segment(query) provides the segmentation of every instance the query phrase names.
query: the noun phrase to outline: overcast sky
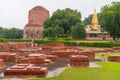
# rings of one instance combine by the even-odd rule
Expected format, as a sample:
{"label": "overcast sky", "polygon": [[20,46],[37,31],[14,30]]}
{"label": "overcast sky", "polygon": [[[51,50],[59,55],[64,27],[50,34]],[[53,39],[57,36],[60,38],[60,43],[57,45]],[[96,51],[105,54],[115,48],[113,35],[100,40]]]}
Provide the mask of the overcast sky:
{"label": "overcast sky", "polygon": [[34,7],[37,6],[42,6],[48,10],[49,10],[51,16],[52,14],[52,13],[58,9],[62,9],[69,8],[76,9],[81,12],[82,16],[82,20],[83,19],[89,15],[93,13],[95,7],[98,13],[99,11],[100,13],[100,8],[105,5],[108,4],[109,4],[113,1],[120,1],[120,0],[0,0],[0,26],[3,27],[9,28],[14,27],[18,28],[23,29],[26,24],[27,24],[28,20],[28,11]]}

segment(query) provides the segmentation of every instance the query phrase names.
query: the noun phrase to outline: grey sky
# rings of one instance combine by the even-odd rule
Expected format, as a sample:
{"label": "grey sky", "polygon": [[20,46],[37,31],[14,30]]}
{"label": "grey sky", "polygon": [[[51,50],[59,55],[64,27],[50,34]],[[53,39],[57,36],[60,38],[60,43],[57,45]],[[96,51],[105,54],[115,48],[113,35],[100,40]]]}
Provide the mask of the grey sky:
{"label": "grey sky", "polygon": [[82,20],[83,19],[86,17],[88,17],[88,15],[93,13],[95,7],[98,13],[99,12],[102,5],[103,6],[107,4],[109,4],[113,1],[120,1],[120,0],[0,0],[0,26],[8,28],[15,27],[23,29],[25,25],[26,23],[27,25],[28,19],[27,21],[28,17],[28,11],[34,7],[37,6],[42,6],[46,8],[46,9],[50,11],[50,15],[52,15],[52,13],[58,9],[70,8],[75,9],[76,9],[81,12],[82,16]]}

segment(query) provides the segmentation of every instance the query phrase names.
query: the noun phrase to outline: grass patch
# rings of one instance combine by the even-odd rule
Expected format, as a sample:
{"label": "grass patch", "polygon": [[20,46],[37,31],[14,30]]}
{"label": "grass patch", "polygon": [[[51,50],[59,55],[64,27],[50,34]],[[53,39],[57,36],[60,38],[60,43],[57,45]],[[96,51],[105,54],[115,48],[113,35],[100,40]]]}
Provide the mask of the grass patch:
{"label": "grass patch", "polygon": [[[106,53],[104,56],[104,60],[107,60],[109,56],[114,56],[115,55],[120,56],[120,53]],[[95,56],[99,58],[101,58],[102,57],[100,53],[96,53]]]}
{"label": "grass patch", "polygon": [[49,78],[39,78],[29,79],[32,80],[119,80],[120,76],[119,78],[120,73],[120,69],[119,66],[120,68],[120,63],[108,62],[103,63],[99,62],[97,63],[102,66],[104,67],[98,68],[68,68],[58,76],[57,77]]}

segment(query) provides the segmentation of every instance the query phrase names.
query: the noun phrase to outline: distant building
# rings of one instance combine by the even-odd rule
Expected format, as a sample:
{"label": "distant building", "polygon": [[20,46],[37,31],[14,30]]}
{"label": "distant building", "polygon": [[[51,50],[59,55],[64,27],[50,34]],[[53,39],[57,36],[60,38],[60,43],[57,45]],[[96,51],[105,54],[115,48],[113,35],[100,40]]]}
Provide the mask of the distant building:
{"label": "distant building", "polygon": [[41,6],[37,6],[35,7],[29,11],[28,23],[25,25],[23,33],[23,38],[26,39],[40,39],[44,36],[42,34],[44,27],[44,22],[48,17],[49,19],[49,11],[44,8]]}
{"label": "distant building", "polygon": [[86,39],[89,40],[96,40],[94,39],[99,40],[106,39],[110,39],[109,33],[105,32],[103,32],[102,33],[101,28],[99,24],[97,15],[96,10],[97,9],[95,9],[93,14],[91,24],[85,26],[86,34]]}

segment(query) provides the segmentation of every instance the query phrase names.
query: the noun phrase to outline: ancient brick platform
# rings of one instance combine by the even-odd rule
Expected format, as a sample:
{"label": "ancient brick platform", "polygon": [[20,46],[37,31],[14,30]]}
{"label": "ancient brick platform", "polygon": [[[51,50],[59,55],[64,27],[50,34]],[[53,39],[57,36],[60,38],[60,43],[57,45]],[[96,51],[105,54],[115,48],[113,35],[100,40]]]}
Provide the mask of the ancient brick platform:
{"label": "ancient brick platform", "polygon": [[69,49],[63,50],[65,49],[61,50],[63,49],[60,50],[52,51],[52,55],[56,55],[60,58],[69,58],[70,55],[73,55],[78,54],[79,51],[77,50]]}
{"label": "ancient brick platform", "polygon": [[71,55],[69,58],[70,62],[70,66],[73,67],[88,67],[89,65],[89,58],[87,56],[81,55]]}
{"label": "ancient brick platform", "polygon": [[[29,63],[29,64],[45,64],[45,63],[52,63],[52,61],[54,61],[59,57],[52,55],[50,56],[50,55],[45,55],[45,54],[28,54],[28,56],[27,57],[20,58],[19,60],[17,61],[17,63],[22,63],[23,64],[23,63]],[[51,60],[53,60],[51,61]]]}
{"label": "ancient brick platform", "polygon": [[93,51],[85,50],[87,51],[83,50],[85,51],[81,51],[80,50],[79,55],[84,55],[88,57],[90,59],[95,59],[95,52]]}
{"label": "ancient brick platform", "polygon": [[0,69],[3,69],[5,67],[4,62],[1,58],[0,60]]}
{"label": "ancient brick platform", "polygon": [[108,59],[108,61],[115,62],[120,62],[120,56],[109,56]]}
{"label": "ancient brick platform", "polygon": [[116,51],[120,51],[120,47],[113,47],[112,49]]}
{"label": "ancient brick platform", "polygon": [[10,48],[8,43],[6,42],[0,42],[0,52],[10,52]]}
{"label": "ancient brick platform", "polygon": [[0,59],[2,59],[6,62],[16,62],[17,58],[18,60],[19,55],[16,53],[4,52],[0,52]]}
{"label": "ancient brick platform", "polygon": [[46,75],[48,72],[48,71],[47,67],[39,67],[35,66],[32,64],[17,64],[9,68],[4,71],[4,76],[8,76],[17,75],[33,75],[46,76]]}

